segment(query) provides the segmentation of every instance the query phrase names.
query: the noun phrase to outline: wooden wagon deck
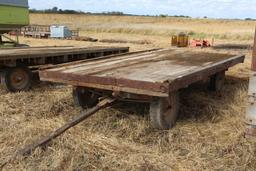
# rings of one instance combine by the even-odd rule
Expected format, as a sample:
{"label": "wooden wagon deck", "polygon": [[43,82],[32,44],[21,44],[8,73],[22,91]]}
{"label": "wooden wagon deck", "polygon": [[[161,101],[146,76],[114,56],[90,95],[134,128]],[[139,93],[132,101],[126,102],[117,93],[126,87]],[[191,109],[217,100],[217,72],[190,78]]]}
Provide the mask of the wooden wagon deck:
{"label": "wooden wagon deck", "polygon": [[162,97],[168,97],[169,93],[185,87],[193,83],[201,80],[222,71],[226,71],[230,67],[243,62],[245,57],[244,55],[236,55],[188,51],[168,49],[157,50],[120,55],[110,58],[101,58],[93,61],[88,60],[50,68],[40,71],[40,76],[41,80],[48,81],[70,84],[74,86],[80,86],[113,91],[144,95]]}
{"label": "wooden wagon deck", "polygon": [[44,47],[34,47],[12,48],[0,49],[0,70],[1,82],[8,91],[16,92],[29,89],[31,87],[32,75],[32,70],[37,70],[40,66],[45,65],[52,65],[65,63],[75,61],[94,58],[111,55],[129,52],[129,47],[81,47],[63,46],[59,47],[53,46],[48,46]]}
{"label": "wooden wagon deck", "polygon": [[27,59],[39,58],[52,57],[61,57],[66,56],[68,59],[69,55],[70,57],[74,57],[76,55],[84,55],[84,56],[88,54],[89,58],[91,53],[92,56],[104,56],[112,54],[116,54],[122,52],[122,53],[130,51],[128,47],[82,47],[62,46],[53,46],[51,47],[32,47],[18,48],[14,48],[0,49],[0,61],[13,60],[20,59],[18,60]]}

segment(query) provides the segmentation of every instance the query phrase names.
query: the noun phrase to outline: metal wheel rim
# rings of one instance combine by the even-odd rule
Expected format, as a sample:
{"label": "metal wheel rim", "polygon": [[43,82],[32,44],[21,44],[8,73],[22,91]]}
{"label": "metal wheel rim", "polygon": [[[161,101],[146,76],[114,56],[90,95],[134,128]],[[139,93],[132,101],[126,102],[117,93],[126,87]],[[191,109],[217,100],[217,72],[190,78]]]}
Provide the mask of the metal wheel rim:
{"label": "metal wheel rim", "polygon": [[176,110],[172,103],[171,104],[171,99],[167,98],[166,98],[163,103],[163,113],[162,117],[163,117],[162,121],[169,126],[173,124],[174,124],[173,121],[176,116],[175,116],[172,114],[174,109],[175,110]]}
{"label": "metal wheel rim", "polygon": [[29,81],[29,77],[26,71],[25,71],[21,69],[15,69],[10,76],[10,82],[12,86],[16,89],[23,89],[27,85]]}

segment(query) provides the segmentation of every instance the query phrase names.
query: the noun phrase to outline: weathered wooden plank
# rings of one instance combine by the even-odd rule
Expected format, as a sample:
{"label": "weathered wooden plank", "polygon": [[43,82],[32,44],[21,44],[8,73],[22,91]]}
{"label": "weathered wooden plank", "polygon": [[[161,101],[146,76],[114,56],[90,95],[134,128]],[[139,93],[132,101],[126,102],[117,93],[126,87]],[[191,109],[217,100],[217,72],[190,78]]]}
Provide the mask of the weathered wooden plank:
{"label": "weathered wooden plank", "polygon": [[80,81],[68,80],[63,80],[65,79],[51,77],[44,81],[46,81],[60,83],[76,86],[92,88],[103,90],[107,90],[117,92],[125,92],[134,94],[150,96],[157,97],[168,97],[170,93],[166,92],[167,93],[153,91],[153,89],[149,90],[143,89],[134,88],[126,87],[111,85],[102,84],[98,83],[98,84],[93,83],[89,83]]}
{"label": "weathered wooden plank", "polygon": [[[58,67],[51,68],[51,71],[56,71],[54,70],[61,71],[66,71],[70,69],[78,69],[79,71],[79,67],[83,72],[86,68],[90,68],[91,69],[96,67],[97,68],[101,68],[105,66],[109,66],[111,64],[117,64],[121,62],[122,63],[124,63],[128,61],[133,61],[142,57],[145,57],[146,54],[147,56],[151,54],[155,51],[160,50],[161,49],[154,49],[152,50],[148,50],[135,52],[131,52],[126,54],[115,55],[114,57],[110,56],[111,57],[106,57],[98,58],[98,60],[94,60],[90,61],[88,60],[79,62],[75,62],[67,64],[62,65],[58,65]],[[128,56],[130,57],[127,57]]]}
{"label": "weathered wooden plank", "polygon": [[194,70],[194,71],[190,73],[186,73],[177,77],[174,78],[176,79],[169,79],[168,81],[170,84],[170,91],[174,91],[178,90],[198,81],[203,80],[208,77],[222,71],[228,70],[231,67],[239,63],[243,63],[244,61],[245,56],[243,55],[239,56],[236,56],[213,64],[202,68],[198,68]]}
{"label": "weathered wooden plank", "polygon": [[20,48],[0,49],[0,67],[6,66],[9,67],[14,67],[18,64],[22,64],[28,66],[36,66],[50,64],[64,64],[62,63],[77,61],[87,59],[93,59],[98,58],[104,56],[108,56],[123,53],[129,52],[129,47],[79,47],[65,46],[57,47],[51,46],[49,47],[34,47]]}
{"label": "weathered wooden plank", "polygon": [[226,70],[236,64],[243,62],[245,56],[241,55],[237,56],[226,54],[196,52],[180,50],[166,49],[164,50],[159,50],[134,54],[119,55],[119,56],[111,58],[102,58],[96,61],[85,61],[78,63],[52,68],[40,72],[41,79],[47,81],[60,82],[70,84],[76,86],[82,86],[117,91],[121,91],[138,94],[161,96],[166,96],[171,90],[182,88],[192,83],[203,79],[204,78],[221,71]]}
{"label": "weathered wooden plank", "polygon": [[41,57],[58,56],[62,56],[70,54],[74,55],[77,54],[88,54],[92,53],[94,54],[101,53],[114,52],[118,53],[123,51],[124,52],[128,52],[130,48],[126,47],[47,47],[37,47],[33,48],[20,48],[4,49],[0,50],[0,61],[2,60],[24,58],[37,58]]}

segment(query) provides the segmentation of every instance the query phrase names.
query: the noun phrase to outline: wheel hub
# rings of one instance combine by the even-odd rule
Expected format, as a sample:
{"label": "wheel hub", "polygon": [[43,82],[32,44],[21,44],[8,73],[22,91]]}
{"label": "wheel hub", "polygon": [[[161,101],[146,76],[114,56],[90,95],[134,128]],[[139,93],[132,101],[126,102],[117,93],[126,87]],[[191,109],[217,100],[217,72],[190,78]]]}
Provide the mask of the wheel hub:
{"label": "wheel hub", "polygon": [[17,89],[24,88],[22,87],[26,86],[27,82],[28,82],[29,78],[26,73],[26,72],[20,69],[16,69],[12,74],[11,76],[11,80],[10,78],[12,86],[16,88]]}

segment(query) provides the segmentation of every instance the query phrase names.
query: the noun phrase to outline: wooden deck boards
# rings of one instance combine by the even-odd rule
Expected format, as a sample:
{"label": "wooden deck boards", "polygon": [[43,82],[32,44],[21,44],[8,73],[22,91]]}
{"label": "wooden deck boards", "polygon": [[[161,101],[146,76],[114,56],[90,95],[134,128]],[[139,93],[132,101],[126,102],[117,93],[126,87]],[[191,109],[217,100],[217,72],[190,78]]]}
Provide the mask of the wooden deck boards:
{"label": "wooden deck boards", "polygon": [[[181,79],[181,77],[187,77],[200,72],[202,78],[205,75],[210,76],[203,72],[209,72],[209,74],[214,74],[214,70],[225,70],[238,63],[243,62],[244,56],[242,55],[238,56],[227,54],[210,53],[186,51],[182,50],[164,49],[166,50],[160,50],[135,54],[131,54],[123,55],[111,58],[102,59],[94,61],[83,61],[85,62],[71,64],[42,71],[40,75],[42,80],[51,80],[51,81],[75,84],[74,81],[78,83],[79,82],[86,84],[110,85],[120,87],[135,88],[151,91],[166,92],[166,82],[170,83]],[[161,90],[161,83],[162,85],[164,90]],[[159,86],[154,87],[155,83]]]}
{"label": "wooden deck boards", "polygon": [[97,53],[110,51],[121,50],[119,51],[130,49],[127,47],[71,47],[65,46],[67,47],[38,47],[20,48],[4,49],[0,49],[0,60],[13,59],[13,58],[26,57],[34,57],[51,56],[60,55],[77,54],[88,53],[92,52],[93,53]]}

